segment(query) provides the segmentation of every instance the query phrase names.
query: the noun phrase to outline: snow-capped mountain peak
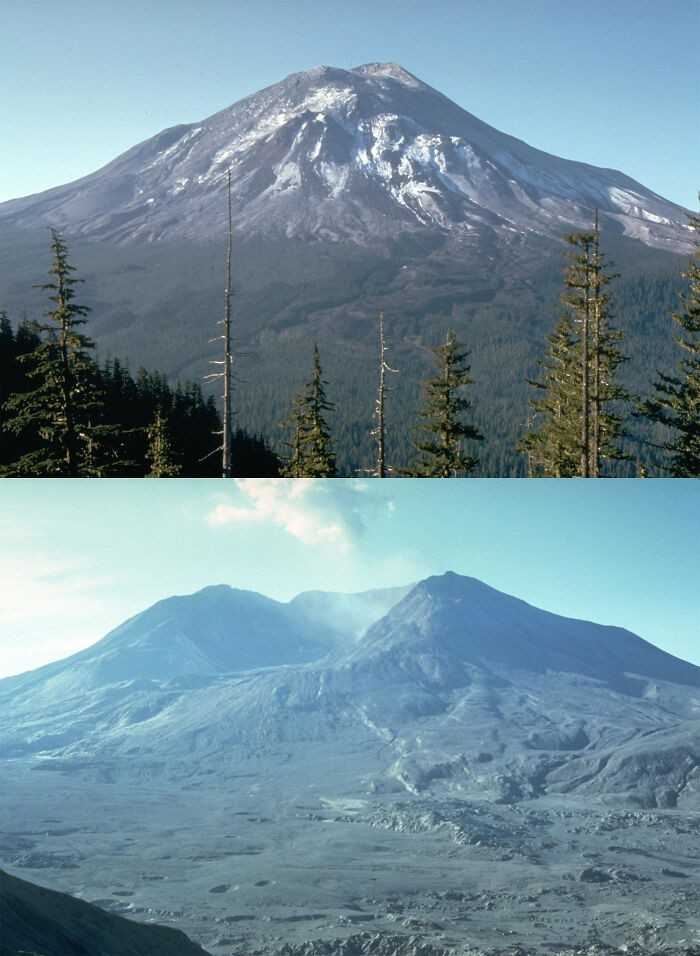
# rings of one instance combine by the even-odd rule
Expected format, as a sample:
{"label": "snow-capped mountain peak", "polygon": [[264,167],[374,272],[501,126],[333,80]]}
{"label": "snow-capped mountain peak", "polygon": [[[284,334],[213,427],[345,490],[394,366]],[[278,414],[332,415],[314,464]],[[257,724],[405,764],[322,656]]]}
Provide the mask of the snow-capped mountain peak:
{"label": "snow-capped mountain peak", "polygon": [[48,223],[73,233],[120,240],[209,237],[223,232],[226,214],[222,194],[230,168],[237,233],[351,241],[363,244],[404,233],[431,232],[470,242],[493,232],[502,238],[531,233],[550,236],[590,225],[596,207],[611,226],[650,245],[681,251],[687,246],[686,212],[619,172],[554,157],[494,129],[395,63],[370,63],[349,70],[323,66],[292,75],[198,123],[173,127],[126,152],[101,170],[75,183],[0,205],[0,220],[28,226]]}

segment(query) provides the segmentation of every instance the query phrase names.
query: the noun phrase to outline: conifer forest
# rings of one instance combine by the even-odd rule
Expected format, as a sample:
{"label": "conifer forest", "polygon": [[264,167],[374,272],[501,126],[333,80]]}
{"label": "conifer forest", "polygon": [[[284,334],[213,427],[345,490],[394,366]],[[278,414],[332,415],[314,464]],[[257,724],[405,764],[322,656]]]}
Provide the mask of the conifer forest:
{"label": "conifer forest", "polygon": [[[236,380],[236,350],[231,337],[231,221],[227,254],[223,322],[212,318],[213,370],[200,381],[173,381],[157,370],[133,369],[118,355],[99,356],[88,331],[92,311],[80,300],[84,283],[65,238],[55,229],[50,234],[51,269],[39,288],[46,302],[45,316],[19,319],[0,310],[0,474],[5,476],[70,477],[344,476],[445,477],[521,475],[531,477],[699,476],[700,466],[700,244],[673,287],[657,287],[657,309],[664,310],[668,354],[676,364],[665,368],[646,367],[646,380],[633,360],[641,345],[634,322],[621,323],[650,290],[642,279],[628,286],[609,258],[597,214],[590,230],[571,233],[562,249],[561,288],[533,376],[526,378],[529,395],[526,415],[518,422],[513,402],[484,401],[484,384],[471,372],[470,353],[476,343],[460,339],[451,327],[429,348],[431,369],[423,378],[411,417],[407,417],[405,371],[391,364],[407,343],[395,340],[383,313],[376,317],[376,357],[360,383],[342,382],[342,355],[335,355],[333,379],[325,370],[320,345],[309,342],[307,377],[296,393],[287,396],[288,413],[261,433],[241,425],[238,409],[244,404],[246,384]],[[355,390],[366,408],[364,422],[352,418],[336,397],[341,386]],[[700,237],[700,218],[692,216],[689,228]],[[637,367],[633,379],[625,371],[631,363]]]}

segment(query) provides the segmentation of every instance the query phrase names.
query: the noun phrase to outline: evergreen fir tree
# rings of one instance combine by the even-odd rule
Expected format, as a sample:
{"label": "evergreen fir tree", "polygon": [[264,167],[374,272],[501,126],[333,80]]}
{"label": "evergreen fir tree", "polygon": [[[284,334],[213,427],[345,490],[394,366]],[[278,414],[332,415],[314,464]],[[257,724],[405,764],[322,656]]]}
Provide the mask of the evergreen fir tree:
{"label": "evergreen fir tree", "polygon": [[26,454],[39,448],[42,442],[35,428],[27,428],[20,434],[13,434],[6,425],[12,414],[6,404],[10,396],[28,391],[30,387],[25,368],[19,360],[21,356],[33,352],[40,343],[40,338],[26,320],[22,321],[13,334],[9,319],[3,321],[0,336],[0,475],[11,475],[16,474],[11,464]]}
{"label": "evergreen fir tree", "polygon": [[0,350],[3,354],[10,345],[14,343],[14,335],[10,321],[8,316],[6,310],[0,310]]}
{"label": "evergreen fir tree", "polygon": [[9,452],[6,446],[10,443],[10,436],[6,434],[3,425],[5,415],[4,404],[16,388],[15,379],[16,381],[17,356],[14,333],[7,314],[4,310],[0,310],[0,474],[4,463],[3,460]]}
{"label": "evergreen fir tree", "polygon": [[518,448],[528,456],[528,477],[542,476],[564,478],[578,475],[580,467],[580,434],[579,430],[580,402],[580,367],[576,334],[571,316],[564,313],[555,330],[547,337],[548,345],[546,357],[539,363],[542,370],[542,380],[527,380],[529,384],[538,391],[530,401],[533,412],[529,429]]}
{"label": "evergreen fir tree", "polygon": [[676,341],[685,354],[681,359],[675,376],[657,372],[657,379],[653,386],[655,394],[641,405],[641,412],[648,418],[671,429],[671,437],[662,445],[669,459],[668,470],[673,477],[700,477],[700,216],[691,216],[689,222],[696,235],[696,250],[683,277],[688,281],[688,288],[681,300],[681,311],[671,316],[679,331]]}
{"label": "evergreen fir tree", "polygon": [[[17,357],[14,333],[8,317],[6,311],[0,309],[0,415],[4,403],[12,392],[11,381],[14,375]],[[0,416],[0,424],[2,419]]]}
{"label": "evergreen fir tree", "polygon": [[619,278],[618,274],[610,272],[601,248],[598,214],[596,209],[590,256],[590,320],[589,324],[590,342],[589,351],[590,371],[590,429],[588,473],[590,477],[600,477],[603,462],[614,460],[632,460],[621,448],[621,442],[624,436],[624,422],[619,410],[630,398],[629,392],[618,383],[618,369],[627,359],[620,347],[624,334],[612,325],[612,300],[607,288],[613,280]]}
{"label": "evergreen fir tree", "polygon": [[180,466],[176,464],[171,442],[169,437],[167,420],[159,408],[151,425],[148,429],[148,447],[146,459],[150,467],[146,477],[159,478],[177,477],[180,473]]}
{"label": "evergreen fir tree", "polygon": [[291,430],[292,435],[291,440],[284,443],[289,450],[289,455],[283,462],[281,472],[282,476],[292,478],[303,477],[305,473],[304,450],[302,438],[304,427],[304,407],[303,394],[294,397],[291,416],[282,424]]}
{"label": "evergreen fir tree", "polygon": [[417,477],[438,477],[447,478],[469,475],[478,463],[478,459],[465,453],[462,446],[463,440],[480,441],[484,438],[475,426],[465,421],[464,417],[471,407],[471,403],[464,395],[464,389],[473,383],[466,361],[469,353],[460,346],[453,331],[449,330],[444,344],[432,350],[439,368],[437,376],[426,383],[424,387],[425,397],[418,437],[414,443],[420,456],[410,474]]}
{"label": "evergreen fir tree", "polygon": [[232,441],[233,455],[233,462],[232,477],[280,477],[280,462],[277,456],[267,444],[263,437],[259,435],[251,435],[239,428],[234,432]]}
{"label": "evergreen fir tree", "polygon": [[314,345],[312,378],[294,400],[293,411],[287,424],[291,426],[293,433],[292,441],[288,445],[292,452],[284,465],[282,472],[285,477],[335,477],[335,460],[330,433],[325,417],[326,412],[333,411],[335,405],[328,401],[326,394],[327,383],[323,379],[318,345]]}
{"label": "evergreen fir tree", "polygon": [[617,381],[617,370],[625,359],[619,346],[623,334],[613,327],[611,301],[607,287],[616,276],[609,272],[600,245],[597,213],[594,230],[567,236],[571,250],[565,274],[565,290],[562,296],[564,312],[554,332],[549,336],[546,357],[540,364],[543,374],[541,380],[527,380],[537,393],[530,401],[533,413],[528,430],[519,447],[528,457],[528,472],[531,477],[599,477],[603,461],[627,458],[620,448],[623,431],[623,420],[618,409],[630,397]]}
{"label": "evergreen fir tree", "polygon": [[[158,471],[162,475],[178,472],[191,477],[212,477],[221,475],[220,460],[212,454],[221,432],[222,422],[213,397],[204,398],[200,387],[192,383],[179,383],[172,388],[162,374],[141,369],[135,379],[118,359],[111,359],[91,369],[95,379],[94,394],[100,397],[101,408],[95,424],[86,429],[81,474],[111,477],[135,477]],[[30,465],[17,466],[21,459],[30,463],[34,453],[40,453],[43,462],[46,443],[32,425],[17,434],[3,429],[8,399],[14,395],[15,400],[36,388],[30,374],[34,365],[20,361],[22,355],[33,355],[43,342],[30,323],[22,322],[14,333],[9,321],[0,314],[0,475],[34,475]],[[233,435],[233,474],[237,477],[278,477],[279,461],[262,437],[250,435],[239,427]],[[104,434],[109,436],[109,441],[100,440]],[[155,421],[160,414],[161,426]]]}
{"label": "evergreen fir tree", "polygon": [[77,477],[102,473],[104,456],[98,449],[110,431],[98,425],[102,406],[97,387],[96,367],[88,352],[94,347],[92,341],[79,330],[89,310],[75,301],[75,287],[81,280],[73,276],[74,268],[69,262],[66,244],[58,233],[52,229],[52,280],[39,287],[49,292],[54,306],[47,314],[49,321],[34,326],[41,339],[33,350],[17,359],[25,365],[27,377],[34,387],[11,396],[6,403],[6,428],[18,436],[27,431],[38,433],[42,443],[40,447],[24,454],[9,469],[10,473],[20,475]]}
{"label": "evergreen fir tree", "polygon": [[579,327],[579,357],[581,369],[581,392],[579,421],[580,435],[580,466],[578,474],[582,477],[589,477],[591,460],[591,392],[590,383],[591,365],[590,361],[592,288],[592,250],[594,242],[594,234],[587,232],[581,232],[567,236],[567,241],[571,247],[568,267],[565,276],[565,291],[562,297],[563,304],[570,309],[574,321]]}

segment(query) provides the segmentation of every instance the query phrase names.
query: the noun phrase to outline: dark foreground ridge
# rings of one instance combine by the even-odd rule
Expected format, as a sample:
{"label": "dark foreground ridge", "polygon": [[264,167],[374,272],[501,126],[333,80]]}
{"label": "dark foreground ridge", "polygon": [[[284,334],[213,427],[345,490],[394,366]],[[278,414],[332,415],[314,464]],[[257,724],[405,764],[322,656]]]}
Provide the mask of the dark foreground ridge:
{"label": "dark foreground ridge", "polygon": [[0,956],[99,956],[205,956],[205,951],[186,937],[185,933],[172,928],[136,923],[121,917],[104,912],[98,907],[64,894],[40,887],[0,871]]}

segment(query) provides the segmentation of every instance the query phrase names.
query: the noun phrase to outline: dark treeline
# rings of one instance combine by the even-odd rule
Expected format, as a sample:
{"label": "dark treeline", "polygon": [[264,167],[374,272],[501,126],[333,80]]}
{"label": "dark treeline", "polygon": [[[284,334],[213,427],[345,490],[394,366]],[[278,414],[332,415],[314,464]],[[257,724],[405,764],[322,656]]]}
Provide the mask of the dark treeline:
{"label": "dark treeline", "polygon": [[[233,476],[333,477],[358,447],[372,449],[372,462],[361,472],[375,476],[459,477],[476,473],[506,474],[498,465],[517,445],[526,475],[548,477],[599,477],[651,473],[685,477],[700,476],[700,245],[683,278],[683,295],[674,313],[663,282],[644,275],[618,293],[620,278],[607,260],[596,218],[591,230],[569,235],[563,294],[536,373],[531,379],[530,414],[526,421],[514,422],[506,401],[492,403],[484,415],[468,361],[469,353],[450,328],[431,350],[435,375],[423,383],[422,402],[406,423],[406,380],[416,371],[403,342],[388,341],[380,315],[376,367],[353,386],[368,405],[376,398],[372,428],[347,417],[323,371],[318,346],[314,345],[309,379],[292,400],[279,460],[265,439],[236,431],[232,444]],[[5,315],[0,324],[0,473],[7,475],[182,476],[201,477],[222,475],[223,427],[214,398],[205,398],[198,384],[169,385],[164,376],[140,370],[135,377],[115,359],[99,365],[93,357],[93,343],[81,332],[87,310],[76,302],[76,283],[62,238],[53,233],[53,263],[46,289],[52,304],[45,323],[22,322],[14,332]],[[669,350],[676,350],[676,372],[658,371],[642,322],[629,322],[631,294],[633,311],[641,315],[669,301]],[[631,381],[625,370],[631,353],[650,379]],[[402,347],[402,370],[387,362],[387,351]],[[621,301],[627,317],[625,336],[617,323]],[[700,218],[691,216],[690,229],[700,235]]]}
{"label": "dark treeline", "polygon": [[[0,312],[0,474],[7,477],[130,477],[219,476],[222,468],[216,452],[221,440],[222,422],[213,397],[205,398],[198,383],[169,385],[164,376],[141,369],[134,376],[116,359],[99,364],[93,355],[93,342],[80,331],[87,311],[74,300],[76,283],[63,241],[54,234],[51,281],[44,286],[53,304],[44,323],[21,321],[15,332],[6,314]],[[279,472],[279,461],[263,440],[239,430],[233,436],[235,475],[276,476]]]}
{"label": "dark treeline", "polygon": [[[192,477],[219,477],[221,468],[219,459],[211,453],[219,443],[222,423],[213,398],[205,399],[197,383],[180,383],[170,387],[164,376],[141,369],[134,375],[116,359],[94,366],[94,380],[101,407],[99,423],[118,428],[118,436],[98,473],[106,477],[135,477],[152,475],[162,469],[172,469],[172,475]],[[26,394],[31,387],[25,368],[17,359],[34,351],[40,340],[30,323],[22,322],[14,333],[6,315],[0,314],[0,476],[38,476],[45,473],[36,469],[22,470],[16,466],[22,458],[35,452],[40,453],[44,443],[35,429],[29,428],[19,436],[7,428],[8,416],[3,407],[10,394]],[[251,475],[267,477],[279,475],[279,460],[262,439],[237,429],[233,437],[236,466],[233,473],[237,477]],[[158,436],[153,433],[159,422],[170,450],[151,459],[157,450]]]}

